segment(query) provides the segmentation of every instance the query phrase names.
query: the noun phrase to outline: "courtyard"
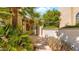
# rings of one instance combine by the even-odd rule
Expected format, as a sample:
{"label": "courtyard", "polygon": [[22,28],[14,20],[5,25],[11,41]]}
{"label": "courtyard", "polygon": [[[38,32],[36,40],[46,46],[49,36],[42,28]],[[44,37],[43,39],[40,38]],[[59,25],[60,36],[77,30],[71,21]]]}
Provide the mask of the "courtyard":
{"label": "courtyard", "polygon": [[[46,8],[45,7],[43,11],[42,9],[44,8],[38,7],[4,7],[2,8],[1,6],[0,11],[0,51],[78,51],[79,49],[79,41],[78,43],[79,39],[79,31],[78,31],[79,29],[78,22],[77,25],[70,24],[71,22],[70,23],[69,21],[69,25],[65,23],[64,24],[64,28],[62,24],[61,26],[61,15],[64,13],[61,13],[61,11],[54,7]],[[70,7],[69,10],[71,9]],[[62,19],[64,20],[64,18]],[[62,21],[64,22],[66,21]],[[66,22],[68,22],[67,20]]]}

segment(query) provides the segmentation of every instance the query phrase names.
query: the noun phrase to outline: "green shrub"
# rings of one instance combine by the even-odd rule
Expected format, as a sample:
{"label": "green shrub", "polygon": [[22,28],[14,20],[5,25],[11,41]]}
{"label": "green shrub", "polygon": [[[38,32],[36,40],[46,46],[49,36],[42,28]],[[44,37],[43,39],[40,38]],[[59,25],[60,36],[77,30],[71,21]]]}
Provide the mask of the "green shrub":
{"label": "green shrub", "polygon": [[31,38],[27,37],[29,36],[24,34],[20,36],[22,37],[21,38],[20,42],[23,42],[21,43],[22,47],[26,48],[28,50],[33,50],[33,47]]}
{"label": "green shrub", "polygon": [[0,48],[2,48],[4,50],[9,51],[13,51],[26,50],[33,50],[33,46],[31,41],[33,41],[29,38],[28,34],[24,33],[26,34],[23,34],[22,31],[20,31],[18,27],[16,28],[13,27],[8,25],[9,26],[7,26],[0,30],[4,32],[0,32],[2,33],[0,35],[3,35],[7,40],[8,38],[8,42],[5,41],[5,39],[3,39],[0,37]]}

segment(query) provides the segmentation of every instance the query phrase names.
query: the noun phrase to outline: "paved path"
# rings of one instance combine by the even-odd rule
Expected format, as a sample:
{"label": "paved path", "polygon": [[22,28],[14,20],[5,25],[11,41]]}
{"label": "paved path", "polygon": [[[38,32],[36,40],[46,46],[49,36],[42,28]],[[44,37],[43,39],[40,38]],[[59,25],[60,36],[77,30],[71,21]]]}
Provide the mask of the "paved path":
{"label": "paved path", "polygon": [[49,47],[46,39],[44,38],[38,38],[37,40],[39,41],[35,44],[36,48],[36,51],[52,51],[50,47]]}
{"label": "paved path", "polygon": [[34,45],[35,45],[35,51],[52,51],[52,49],[48,46],[47,39],[38,37],[34,38],[37,40]]}

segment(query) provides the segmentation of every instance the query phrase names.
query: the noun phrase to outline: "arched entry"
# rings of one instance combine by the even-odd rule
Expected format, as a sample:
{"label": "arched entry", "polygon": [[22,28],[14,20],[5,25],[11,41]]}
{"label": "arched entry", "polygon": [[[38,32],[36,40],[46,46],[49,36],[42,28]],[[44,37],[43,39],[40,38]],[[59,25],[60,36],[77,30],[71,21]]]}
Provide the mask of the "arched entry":
{"label": "arched entry", "polygon": [[76,24],[79,24],[79,11],[76,15]]}

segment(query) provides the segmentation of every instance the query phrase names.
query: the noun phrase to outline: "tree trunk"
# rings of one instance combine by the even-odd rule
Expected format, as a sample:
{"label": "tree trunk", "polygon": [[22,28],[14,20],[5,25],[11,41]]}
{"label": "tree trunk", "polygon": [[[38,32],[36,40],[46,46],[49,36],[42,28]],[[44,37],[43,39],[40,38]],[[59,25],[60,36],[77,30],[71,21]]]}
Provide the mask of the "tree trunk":
{"label": "tree trunk", "polygon": [[11,9],[13,14],[12,17],[12,23],[13,27],[16,27],[18,19],[18,8],[16,7],[12,7]]}

